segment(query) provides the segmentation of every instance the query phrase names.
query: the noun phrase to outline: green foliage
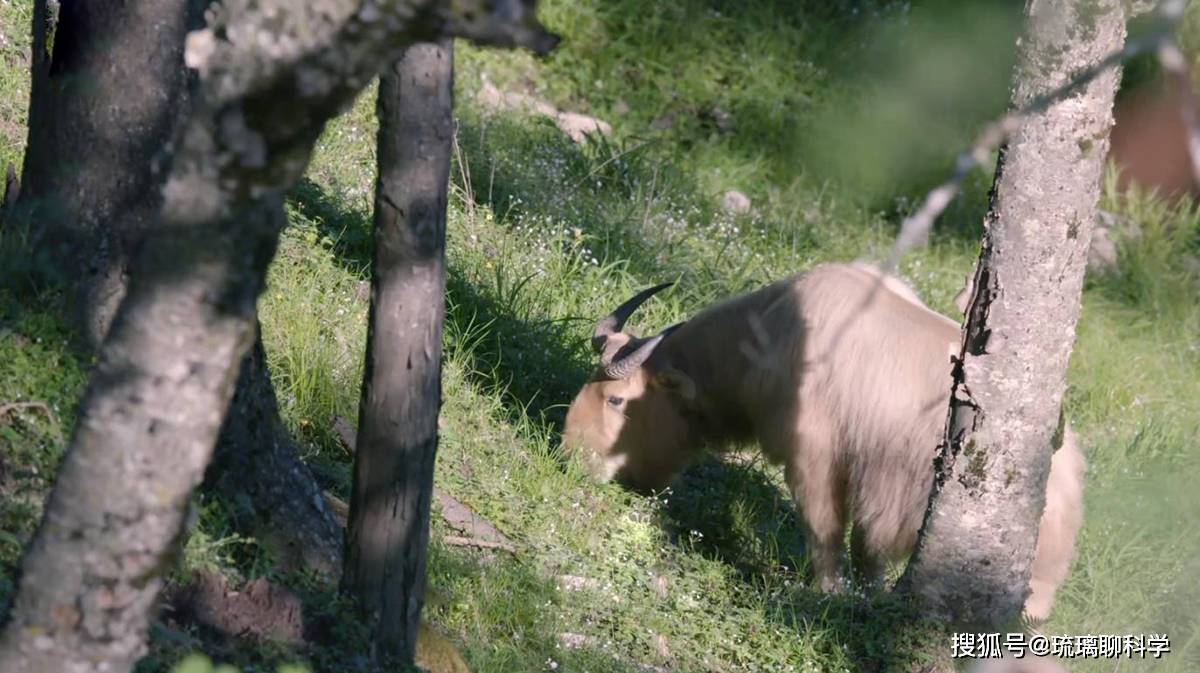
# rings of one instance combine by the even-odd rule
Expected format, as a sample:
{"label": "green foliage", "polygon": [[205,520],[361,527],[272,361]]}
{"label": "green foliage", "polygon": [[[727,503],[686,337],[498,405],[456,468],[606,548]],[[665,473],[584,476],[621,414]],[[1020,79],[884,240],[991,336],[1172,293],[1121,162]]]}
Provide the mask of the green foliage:
{"label": "green foliage", "polygon": [[237,669],[231,666],[225,665],[221,665],[215,666],[209,658],[200,654],[190,655],[181,661],[172,669],[172,673],[237,673]]}
{"label": "green foliage", "polygon": [[[67,330],[46,311],[25,311],[12,294],[0,289],[0,615],[5,612],[14,587],[12,579],[21,553],[41,514],[42,497],[52,481],[74,419],[75,409],[84,384],[84,366],[69,349]],[[56,306],[55,297],[43,296],[38,298],[43,307]]]}
{"label": "green foliage", "polygon": [[840,74],[849,85],[839,89],[833,101],[818,113],[805,146],[819,172],[860,191],[863,197],[884,207],[894,198],[917,192],[947,176],[958,152],[970,145],[982,124],[1002,113],[1007,106],[1009,84],[1015,58],[1014,41],[1020,30],[1020,5],[1012,3],[957,3],[935,2],[914,6],[910,11],[900,10],[892,20],[871,26],[856,37],[867,45]]}
{"label": "green foliage", "polygon": [[[201,654],[188,655],[171,669],[171,673],[242,673],[236,668],[229,665],[216,665],[207,657]],[[276,673],[310,673],[310,669],[302,666],[284,665],[276,668]]]}

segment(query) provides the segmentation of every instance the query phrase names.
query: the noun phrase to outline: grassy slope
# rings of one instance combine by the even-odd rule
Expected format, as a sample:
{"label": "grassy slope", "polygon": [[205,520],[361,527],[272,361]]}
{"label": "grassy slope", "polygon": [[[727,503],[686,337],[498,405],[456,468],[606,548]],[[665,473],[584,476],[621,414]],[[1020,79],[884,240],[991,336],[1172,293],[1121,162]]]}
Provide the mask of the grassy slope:
{"label": "grassy slope", "polygon": [[[569,39],[550,61],[459,47],[459,131],[450,219],[450,282],[443,439],[437,481],[521,543],[521,555],[488,557],[434,543],[430,575],[440,595],[428,615],[460,643],[475,671],[636,671],[644,663],[681,671],[866,671],[907,656],[928,635],[888,598],[825,599],[806,588],[798,524],[770,467],[707,462],[688,472],[672,492],[652,501],[594,485],[558,460],[556,432],[564,406],[591,366],[585,337],[593,320],[641,286],[671,278],[682,282],[641,311],[633,327],[648,331],[686,316],[707,302],[822,261],[881,255],[891,241],[897,200],[939,169],[962,130],[1002,103],[1006,57],[968,33],[933,56],[888,50],[896,35],[926,35],[935,29],[919,12],[880,4],[761,2],[742,12],[719,0],[668,2],[557,0],[546,3],[546,18]],[[1197,217],[1144,201],[1109,200],[1108,206],[1134,216],[1145,233],[1123,250],[1124,273],[1089,284],[1071,376],[1070,406],[1090,459],[1087,520],[1076,567],[1047,633],[1171,633],[1176,651],[1159,670],[1194,670],[1199,660],[1195,580],[1200,549],[1200,500],[1186,479],[1200,466],[1195,400],[1200,396],[1198,280],[1178,262],[1181,250],[1197,251]],[[306,184],[291,199],[292,221],[262,303],[264,331],[286,418],[326,486],[345,495],[349,466],[332,433],[331,416],[356,417],[366,305],[357,288],[366,275],[373,166],[370,92],[326,133]],[[0,428],[0,454],[23,486],[50,469],[82,378],[53,322],[6,298],[0,318],[0,400],[45,399],[58,412],[56,424],[32,415]],[[986,175],[943,221],[931,247],[908,258],[902,271],[934,306],[945,312],[971,264]],[[540,120],[482,114],[472,98],[484,73],[504,87],[530,88],[570,109],[593,112],[615,124],[616,139],[578,148]],[[220,500],[206,502],[180,576],[203,564],[240,577],[271,572],[257,544],[231,534]],[[0,76],[0,159],[20,152],[24,92],[19,55],[26,3],[0,2],[5,64]],[[922,83],[920,60],[961,62],[964,45],[986,50],[993,73],[960,76],[987,87],[982,97],[952,86],[928,93],[938,105],[915,106],[879,82]],[[11,569],[37,507],[13,498],[0,511],[0,569]],[[838,159],[812,138],[874,137],[885,177]],[[757,215],[731,219],[714,207],[720,190],[742,188],[755,200]],[[358,634],[345,626],[346,647],[309,653],[320,671],[348,667]],[[227,654],[253,671],[294,657],[283,648],[255,648]],[[179,647],[159,642],[149,671],[179,657]],[[581,592],[559,589],[562,574],[597,580]],[[847,101],[864,109],[844,125],[831,124]],[[320,604],[327,590],[284,577]],[[559,646],[562,633],[587,637],[577,650]],[[1078,670],[1112,670],[1112,661],[1077,665]],[[652,120],[671,118],[667,131],[648,132]],[[721,131],[720,111],[731,115],[733,132]],[[889,138],[920,138],[918,150]],[[884,117],[887,133],[866,123]]]}

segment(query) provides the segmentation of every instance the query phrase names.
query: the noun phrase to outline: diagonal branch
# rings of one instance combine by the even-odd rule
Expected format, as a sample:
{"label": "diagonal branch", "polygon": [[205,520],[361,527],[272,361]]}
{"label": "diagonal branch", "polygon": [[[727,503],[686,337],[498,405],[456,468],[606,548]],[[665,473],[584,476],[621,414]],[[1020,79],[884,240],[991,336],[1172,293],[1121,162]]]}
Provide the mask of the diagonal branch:
{"label": "diagonal branch", "polygon": [[[991,155],[1025,119],[1044,112],[1054,105],[1075,95],[1099,76],[1135,57],[1157,51],[1162,59],[1165,48],[1168,61],[1178,52],[1174,40],[1174,34],[1182,22],[1188,0],[1165,0],[1158,7],[1153,28],[1140,38],[1126,42],[1122,49],[1114,51],[1090,65],[1076,72],[1058,87],[1034,98],[1024,105],[985,125],[969,147],[959,154],[949,177],[926,194],[918,209],[904,219],[890,254],[880,266],[882,272],[862,299],[856,311],[852,311],[835,333],[833,343],[837,343],[845,332],[873,301],[886,282],[886,277],[894,272],[905,255],[913,249],[926,243],[935,222],[959,193],[972,170],[985,166]],[[1189,81],[1184,96],[1186,108],[1183,112],[1189,131],[1189,147],[1193,168],[1200,181],[1200,127],[1194,94]],[[1164,65],[1178,76],[1184,64],[1180,54],[1178,59]]]}
{"label": "diagonal branch", "polygon": [[[928,193],[917,211],[905,218],[892,251],[883,267],[885,272],[892,272],[906,253],[926,241],[934,223],[961,189],[963,183],[972,170],[985,165],[991,155],[1027,118],[1044,112],[1052,106],[1075,95],[1099,76],[1137,56],[1158,51],[1161,59],[1165,48],[1178,56],[1178,68],[1183,68],[1182,56],[1174,45],[1174,34],[1181,22],[1187,2],[1182,0],[1167,0],[1160,5],[1155,28],[1138,39],[1128,41],[1121,50],[1115,51],[1093,64],[1075,73],[1068,81],[1057,88],[1033,99],[1027,104],[986,125],[969,148],[958,155],[952,175]],[[1194,167],[1200,176],[1200,123],[1196,121],[1194,104],[1190,109],[1189,127],[1194,141],[1189,143]]]}

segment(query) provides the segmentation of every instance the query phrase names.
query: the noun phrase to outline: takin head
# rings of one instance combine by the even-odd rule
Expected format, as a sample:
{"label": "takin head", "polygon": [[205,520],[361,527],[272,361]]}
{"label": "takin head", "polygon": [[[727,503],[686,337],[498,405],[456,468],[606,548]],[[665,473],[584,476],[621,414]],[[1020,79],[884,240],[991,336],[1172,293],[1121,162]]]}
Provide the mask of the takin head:
{"label": "takin head", "polygon": [[602,483],[613,480],[641,492],[662,490],[690,460],[697,444],[695,431],[688,419],[687,408],[696,395],[691,377],[664,364],[660,346],[679,325],[668,328],[653,337],[641,338],[621,331],[628,317],[651,296],[671,285],[667,283],[644,290],[624,303],[598,323],[592,338],[592,346],[600,358],[600,364],[571,403],[564,425],[563,444],[569,454],[581,460],[593,477]]}

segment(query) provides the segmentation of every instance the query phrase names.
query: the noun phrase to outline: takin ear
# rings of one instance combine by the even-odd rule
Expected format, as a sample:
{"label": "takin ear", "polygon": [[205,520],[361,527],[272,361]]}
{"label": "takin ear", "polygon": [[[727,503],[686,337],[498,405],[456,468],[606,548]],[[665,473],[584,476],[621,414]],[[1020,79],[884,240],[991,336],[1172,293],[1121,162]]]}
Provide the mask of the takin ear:
{"label": "takin ear", "polygon": [[691,377],[677,369],[669,367],[654,373],[651,383],[653,386],[671,393],[687,402],[693,402],[696,396],[695,384]]}

